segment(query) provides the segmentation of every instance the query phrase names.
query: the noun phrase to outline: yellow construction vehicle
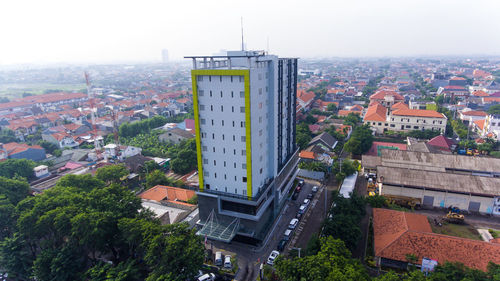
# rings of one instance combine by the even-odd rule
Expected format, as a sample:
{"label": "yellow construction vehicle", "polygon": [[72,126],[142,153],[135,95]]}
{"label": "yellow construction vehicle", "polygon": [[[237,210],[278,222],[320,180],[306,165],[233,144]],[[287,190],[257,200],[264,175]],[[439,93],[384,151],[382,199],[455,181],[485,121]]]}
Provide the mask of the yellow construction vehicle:
{"label": "yellow construction vehicle", "polygon": [[442,218],[445,220],[452,223],[463,223],[465,218],[463,214],[460,213],[460,209],[456,207],[451,206],[448,208],[449,212]]}
{"label": "yellow construction vehicle", "polygon": [[419,198],[410,197],[398,195],[393,195],[383,194],[383,196],[387,199],[387,203],[390,204],[394,204],[405,207],[410,208],[420,208],[421,204],[421,199]]}

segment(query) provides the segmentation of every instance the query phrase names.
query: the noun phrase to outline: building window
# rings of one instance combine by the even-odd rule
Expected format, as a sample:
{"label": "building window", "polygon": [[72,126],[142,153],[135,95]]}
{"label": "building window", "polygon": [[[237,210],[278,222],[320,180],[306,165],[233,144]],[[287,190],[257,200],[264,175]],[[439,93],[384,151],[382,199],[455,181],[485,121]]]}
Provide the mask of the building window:
{"label": "building window", "polygon": [[212,133],[212,139],[215,139],[215,135],[216,134]]}
{"label": "building window", "polygon": [[221,112],[223,112],[223,106],[221,104]]}
{"label": "building window", "polygon": [[395,127],[395,124],[390,124],[390,127]]}
{"label": "building window", "polygon": [[216,166],[216,160],[213,160],[214,166]]}
{"label": "building window", "polygon": [[265,87],[266,90],[266,94],[268,91],[268,86],[266,86],[266,89]]}
{"label": "building window", "polygon": [[205,138],[206,136],[206,134],[202,132],[201,135],[202,138]]}
{"label": "building window", "polygon": [[213,148],[213,152],[216,152],[216,150],[214,146]]}
{"label": "building window", "polygon": [[213,111],[213,105],[210,105],[210,110]]}
{"label": "building window", "polygon": [[247,177],[242,177],[242,181],[245,182],[247,182]]}
{"label": "building window", "polygon": [[226,162],[225,160],[223,164],[224,166],[225,168],[226,166]]}
{"label": "building window", "polygon": [[[230,76],[230,81],[233,82],[233,76]],[[226,187],[226,189],[227,189],[227,188]]]}
{"label": "building window", "polygon": [[246,150],[242,150],[242,156],[246,155]]}
{"label": "building window", "polygon": [[235,135],[233,135],[233,141],[235,141]]}
{"label": "building window", "polygon": [[205,119],[201,119],[201,124],[204,125],[206,124],[206,120]]}
{"label": "building window", "polygon": [[[224,178],[226,181],[227,177],[226,174],[224,174]],[[227,186],[225,189],[226,193],[227,191]]]}
{"label": "building window", "polygon": [[262,136],[262,130],[259,130],[259,136]]}
{"label": "building window", "polygon": [[242,169],[246,169],[246,164],[243,163],[242,165]]}
{"label": "building window", "polygon": [[212,97],[212,91],[210,89],[210,97]]}
{"label": "building window", "polygon": [[412,128],[416,129],[419,129],[419,126],[415,126]]}
{"label": "building window", "polygon": [[222,82],[222,74],[220,77],[220,82]]}
{"label": "building window", "polygon": [[244,128],[245,126],[246,125],[244,121],[241,121],[240,123],[240,127]]}
{"label": "building window", "polygon": [[206,189],[210,189],[210,185],[208,184],[206,184]]}
{"label": "building window", "polygon": [[259,95],[262,95],[262,88],[259,88]]}
{"label": "building window", "polygon": [[199,107],[200,111],[204,111],[205,110],[205,106],[204,105],[200,105]]}
{"label": "building window", "polygon": [[262,123],[262,116],[260,116],[259,119],[259,123]]}
{"label": "building window", "polygon": [[203,163],[206,164],[208,164],[208,159],[203,159]]}
{"label": "building window", "polygon": [[202,90],[198,90],[198,95],[200,96],[204,96],[204,91]]}
{"label": "building window", "polygon": [[203,151],[207,151],[207,147],[205,146],[203,146],[202,149]]}
{"label": "building window", "polygon": [[264,169],[260,168],[260,174],[262,174],[263,170]]}
{"label": "building window", "polygon": [[225,136],[226,135],[222,134],[222,140],[225,140]]}
{"label": "building window", "polygon": [[234,112],[234,106],[232,106],[232,112]]}
{"label": "building window", "polygon": [[262,80],[262,75],[260,72],[258,75],[258,80]]}
{"label": "building window", "polygon": [[224,120],[221,121],[222,126],[224,126]]}
{"label": "building window", "polygon": [[215,173],[214,172],[214,177],[217,178],[217,174]]}
{"label": "building window", "polygon": [[245,113],[245,107],[240,107],[240,113]]}
{"label": "building window", "polygon": [[241,142],[245,142],[246,141],[246,137],[245,136],[241,136]]}
{"label": "building window", "polygon": [[406,125],[406,128],[411,128],[411,126],[410,125]]}
{"label": "building window", "polygon": [[232,121],[232,126],[235,127],[235,121]]}
{"label": "building window", "polygon": [[259,109],[262,109],[263,104],[261,103],[263,102],[259,103]]}
{"label": "building window", "polygon": [[236,162],[232,163],[234,164],[233,167],[236,168]]}
{"label": "building window", "polygon": [[380,122],[377,124],[380,126],[383,124]]}
{"label": "building window", "polygon": [[203,81],[203,76],[197,76],[199,82]]}
{"label": "building window", "polygon": [[240,84],[242,82],[244,82],[244,77],[243,76],[239,76],[239,80]]}
{"label": "building window", "polygon": [[236,155],[236,149],[233,149],[233,154]]}
{"label": "building window", "polygon": [[388,123],[386,123],[383,125],[387,127],[388,125]]}
{"label": "building window", "polygon": [[204,175],[205,177],[209,177],[209,172],[208,171],[204,171]]}

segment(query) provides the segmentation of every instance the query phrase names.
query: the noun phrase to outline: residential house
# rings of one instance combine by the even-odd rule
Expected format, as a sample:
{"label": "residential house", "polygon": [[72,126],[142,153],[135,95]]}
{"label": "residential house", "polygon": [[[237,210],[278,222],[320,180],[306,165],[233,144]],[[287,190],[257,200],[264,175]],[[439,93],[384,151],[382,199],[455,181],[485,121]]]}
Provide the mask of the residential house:
{"label": "residential house", "polygon": [[187,140],[195,137],[194,136],[193,133],[176,127],[167,131],[159,136],[159,140],[163,142],[171,142],[175,144],[177,144],[185,140]]}
{"label": "residential house", "polygon": [[187,218],[197,207],[187,202],[196,195],[195,191],[176,187],[158,185],[138,195],[142,200],[142,206],[153,211],[163,224],[168,224],[180,222]]}
{"label": "residential house", "polygon": [[315,145],[319,145],[323,147],[328,151],[333,151],[336,146],[338,142],[334,137],[329,134],[325,132],[324,132],[319,135],[315,137],[309,142],[308,146]]}
{"label": "residential house", "polygon": [[482,120],[486,118],[487,114],[487,113],[483,111],[479,111],[467,109],[463,109],[465,110],[459,111],[459,119],[463,121],[466,124],[468,124],[478,120]]}
{"label": "residential house", "polygon": [[470,268],[486,271],[489,262],[500,264],[500,244],[433,233],[427,217],[424,215],[387,209],[373,208],[373,233],[375,257],[377,265],[397,268],[406,270],[409,264],[408,255],[413,255],[418,259],[412,263],[419,265],[424,257],[437,261],[441,265],[447,262],[459,262]]}
{"label": "residential house", "polygon": [[26,144],[13,142],[5,144],[0,143],[0,160],[7,159],[26,159],[36,161],[40,161],[46,159],[45,149],[38,145],[31,146]]}
{"label": "residential house", "polygon": [[380,90],[370,96],[370,104],[374,103],[372,102],[377,102],[384,106],[389,107],[390,107],[394,104],[400,102],[404,102],[404,97],[394,91],[384,90]]}
{"label": "residential house", "polygon": [[42,134],[42,139],[44,140],[58,145],[60,149],[67,148],[73,148],[79,146],[79,143],[74,140],[74,137],[67,133],[63,131],[61,132],[55,132],[53,133],[49,131],[44,131]]}
{"label": "residential house", "polygon": [[297,93],[297,104],[299,108],[299,110],[303,110],[307,111],[311,106],[314,100],[315,94],[312,92],[305,91],[303,90],[299,90]]}

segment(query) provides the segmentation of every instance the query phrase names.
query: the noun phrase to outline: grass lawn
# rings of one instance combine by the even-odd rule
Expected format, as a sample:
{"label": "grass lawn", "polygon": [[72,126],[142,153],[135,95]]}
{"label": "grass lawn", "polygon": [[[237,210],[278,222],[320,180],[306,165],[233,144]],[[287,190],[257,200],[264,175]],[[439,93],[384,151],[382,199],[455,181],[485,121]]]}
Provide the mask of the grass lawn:
{"label": "grass lawn", "polygon": [[43,94],[47,90],[58,90],[62,91],[71,92],[80,91],[85,89],[86,85],[82,83],[80,84],[62,84],[40,83],[30,83],[28,84],[6,84],[0,85],[0,97],[7,97],[10,99],[18,98],[22,97],[22,94],[26,92],[35,95]]}
{"label": "grass lawn", "polygon": [[440,234],[453,236],[465,238],[476,240],[482,240],[479,234],[476,229],[471,226],[467,224],[456,224],[450,223],[443,221],[441,227],[435,225],[433,221],[429,220],[433,233],[437,233]]}

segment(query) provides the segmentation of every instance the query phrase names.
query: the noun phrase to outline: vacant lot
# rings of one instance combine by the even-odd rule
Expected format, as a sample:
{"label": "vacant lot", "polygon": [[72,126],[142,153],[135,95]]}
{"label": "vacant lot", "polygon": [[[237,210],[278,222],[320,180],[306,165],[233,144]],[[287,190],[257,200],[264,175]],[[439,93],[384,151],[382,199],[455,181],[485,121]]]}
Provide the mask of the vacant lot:
{"label": "vacant lot", "polygon": [[46,91],[54,91],[56,90],[61,91],[72,92],[81,91],[86,88],[86,84],[62,84],[40,83],[32,83],[28,84],[6,84],[0,85],[0,97],[6,97],[10,99],[18,98],[22,97],[23,93],[29,93],[35,95],[43,94]]}
{"label": "vacant lot", "polygon": [[442,222],[442,226],[438,226],[431,220],[429,220],[432,230],[435,233],[465,238],[477,240],[481,240],[480,236],[476,229],[472,226],[467,224],[455,224],[446,222]]}

